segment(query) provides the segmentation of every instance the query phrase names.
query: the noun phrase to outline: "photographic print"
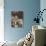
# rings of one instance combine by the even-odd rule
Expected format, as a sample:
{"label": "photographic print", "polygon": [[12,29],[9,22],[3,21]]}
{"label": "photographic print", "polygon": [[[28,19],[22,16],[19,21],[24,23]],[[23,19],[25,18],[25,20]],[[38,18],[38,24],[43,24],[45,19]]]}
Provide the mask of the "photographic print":
{"label": "photographic print", "polygon": [[11,27],[15,27],[14,28],[18,27],[22,27],[23,25],[23,11],[11,11]]}

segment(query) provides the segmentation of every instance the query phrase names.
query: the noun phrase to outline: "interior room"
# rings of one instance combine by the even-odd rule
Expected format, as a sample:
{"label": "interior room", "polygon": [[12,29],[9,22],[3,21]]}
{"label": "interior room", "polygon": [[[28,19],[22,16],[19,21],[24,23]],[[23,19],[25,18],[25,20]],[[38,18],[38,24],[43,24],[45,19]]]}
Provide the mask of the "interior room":
{"label": "interior room", "polygon": [[46,3],[46,0],[1,0],[3,1],[0,0],[0,22],[1,20],[0,27],[0,46],[46,46],[46,5],[45,7]]}

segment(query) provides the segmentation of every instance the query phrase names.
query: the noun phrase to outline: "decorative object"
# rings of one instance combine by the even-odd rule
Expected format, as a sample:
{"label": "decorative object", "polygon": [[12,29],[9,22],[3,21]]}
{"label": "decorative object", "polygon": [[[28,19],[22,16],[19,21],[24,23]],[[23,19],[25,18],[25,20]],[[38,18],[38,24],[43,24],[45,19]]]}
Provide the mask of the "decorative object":
{"label": "decorative object", "polygon": [[26,38],[25,38],[23,46],[31,46],[31,45],[33,42],[33,35],[29,32],[26,36]]}
{"label": "decorative object", "polygon": [[11,26],[15,28],[18,27],[22,27],[23,25],[23,11],[12,11],[11,14]]}
{"label": "decorative object", "polygon": [[40,23],[40,18],[42,21],[43,22],[44,21],[42,16],[44,11],[46,10],[46,9],[41,10],[43,11],[39,11],[37,15],[34,19],[34,20],[36,23]]}
{"label": "decorative object", "polygon": [[17,43],[18,46],[31,46],[34,40],[34,38],[32,34],[31,33],[30,31],[24,38],[20,39]]}

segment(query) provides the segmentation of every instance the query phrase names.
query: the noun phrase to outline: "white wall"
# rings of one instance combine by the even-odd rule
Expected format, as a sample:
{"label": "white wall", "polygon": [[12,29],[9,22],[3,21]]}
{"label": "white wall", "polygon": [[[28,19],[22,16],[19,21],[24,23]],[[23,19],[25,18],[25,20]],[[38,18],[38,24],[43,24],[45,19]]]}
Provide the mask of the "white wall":
{"label": "white wall", "polygon": [[4,0],[0,0],[0,42],[3,42],[4,40],[4,7],[3,9],[4,6],[4,2],[3,4]]}
{"label": "white wall", "polygon": [[[44,9],[46,9],[46,0],[40,0],[40,7],[41,11]],[[43,17],[44,21],[42,22],[41,20],[40,23],[41,25],[46,26],[46,11],[43,12]]]}
{"label": "white wall", "polygon": [[40,8],[42,9],[46,9],[46,0],[40,0]]}

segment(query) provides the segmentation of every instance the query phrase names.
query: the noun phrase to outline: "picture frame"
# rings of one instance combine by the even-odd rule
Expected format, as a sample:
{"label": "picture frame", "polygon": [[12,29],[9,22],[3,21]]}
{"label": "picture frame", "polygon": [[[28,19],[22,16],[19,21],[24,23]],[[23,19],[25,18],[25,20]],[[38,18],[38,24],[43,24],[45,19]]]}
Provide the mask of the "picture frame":
{"label": "picture frame", "polygon": [[16,28],[22,28],[23,26],[23,20],[24,22],[23,17],[24,16],[23,11],[11,11],[11,27]]}

